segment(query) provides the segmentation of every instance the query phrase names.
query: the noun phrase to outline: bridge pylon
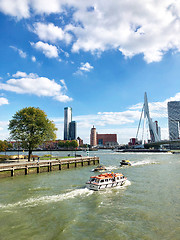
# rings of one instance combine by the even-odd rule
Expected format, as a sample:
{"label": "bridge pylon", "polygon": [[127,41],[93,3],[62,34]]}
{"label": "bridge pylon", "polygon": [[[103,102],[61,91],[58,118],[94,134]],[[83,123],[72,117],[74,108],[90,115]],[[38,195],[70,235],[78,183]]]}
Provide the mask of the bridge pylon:
{"label": "bridge pylon", "polygon": [[[144,126],[145,124],[146,119],[148,120],[149,130],[150,134],[151,142],[160,142],[161,140],[160,127],[158,127],[157,122],[158,121],[153,122],[151,117],[150,116],[149,108],[148,103],[147,94],[145,91],[144,98],[144,102],[141,115],[139,124],[137,133],[136,137],[136,139],[139,131],[139,129],[143,113],[144,111]],[[142,141],[142,145],[144,141],[144,140],[143,138]],[[143,130],[144,132],[144,128],[143,126]],[[144,134],[143,135],[144,137]]]}

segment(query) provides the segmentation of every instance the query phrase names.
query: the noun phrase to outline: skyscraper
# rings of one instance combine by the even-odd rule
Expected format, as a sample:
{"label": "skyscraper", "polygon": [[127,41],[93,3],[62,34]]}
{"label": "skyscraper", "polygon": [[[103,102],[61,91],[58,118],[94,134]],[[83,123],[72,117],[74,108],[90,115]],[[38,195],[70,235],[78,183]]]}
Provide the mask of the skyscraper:
{"label": "skyscraper", "polygon": [[171,140],[178,139],[179,137],[179,133],[180,127],[179,129],[180,121],[180,101],[170,101],[172,102],[168,102],[168,116],[169,132],[169,139]]}
{"label": "skyscraper", "polygon": [[69,140],[76,140],[76,121],[71,121],[69,124]]}
{"label": "skyscraper", "polygon": [[67,107],[65,108],[64,109],[64,140],[70,140],[69,131],[70,122],[72,122],[72,108],[68,107]]}

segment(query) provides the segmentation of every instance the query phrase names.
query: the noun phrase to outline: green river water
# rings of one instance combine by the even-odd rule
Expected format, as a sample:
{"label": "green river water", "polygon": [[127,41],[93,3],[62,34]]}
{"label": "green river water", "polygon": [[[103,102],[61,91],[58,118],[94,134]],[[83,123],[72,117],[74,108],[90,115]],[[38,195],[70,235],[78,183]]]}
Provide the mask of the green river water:
{"label": "green river water", "polygon": [[[94,166],[90,166],[74,169],[38,174],[10,178],[0,179],[0,240],[19,240],[23,239],[34,240],[75,240],[105,239],[120,240],[137,240],[141,239],[146,240],[176,240],[180,239],[180,154],[147,154],[143,153],[133,154],[115,153],[111,151],[104,150],[96,152],[90,152],[91,157],[95,155],[100,157],[100,163],[108,167],[108,172],[122,172],[128,179],[125,186],[97,192],[92,191],[85,188],[85,183],[93,173],[91,171]],[[129,159],[134,164],[130,167],[119,168],[119,163],[121,159]],[[61,156],[69,154],[66,152],[54,153]]]}

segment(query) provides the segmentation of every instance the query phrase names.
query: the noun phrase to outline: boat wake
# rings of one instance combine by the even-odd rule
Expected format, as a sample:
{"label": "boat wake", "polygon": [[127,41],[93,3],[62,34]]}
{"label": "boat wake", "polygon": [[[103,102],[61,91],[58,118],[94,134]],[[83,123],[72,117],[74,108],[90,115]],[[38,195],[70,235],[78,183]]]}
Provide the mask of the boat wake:
{"label": "boat wake", "polygon": [[119,169],[119,167],[115,166],[109,166],[105,168],[110,171],[113,170]]}
{"label": "boat wake", "polygon": [[131,182],[129,180],[125,180],[127,181],[121,186],[118,186],[114,188],[116,189],[125,189],[126,187],[131,185]]}
{"label": "boat wake", "polygon": [[144,161],[132,162],[131,163],[132,165],[130,166],[135,166],[148,165],[153,164],[157,164],[159,163],[151,160],[142,160]]}
{"label": "boat wake", "polygon": [[71,191],[67,193],[57,195],[47,196],[43,196],[35,198],[32,198],[21,201],[11,204],[5,204],[7,205],[0,204],[0,209],[4,209],[18,207],[34,207],[41,204],[45,204],[49,203],[58,202],[69,199],[72,199],[79,196],[88,196],[92,194],[93,194],[93,192],[86,188],[82,188],[84,189],[78,189]]}

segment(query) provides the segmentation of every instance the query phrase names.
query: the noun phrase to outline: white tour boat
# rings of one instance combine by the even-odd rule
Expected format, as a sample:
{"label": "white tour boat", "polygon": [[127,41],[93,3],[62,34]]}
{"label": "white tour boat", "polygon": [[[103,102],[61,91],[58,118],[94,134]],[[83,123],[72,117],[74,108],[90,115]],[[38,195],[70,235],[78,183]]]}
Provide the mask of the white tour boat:
{"label": "white tour boat", "polygon": [[102,189],[115,187],[117,186],[121,186],[126,182],[127,178],[121,173],[104,173],[97,176],[91,176],[89,181],[86,184],[87,188],[91,190],[97,190],[97,191]]}

